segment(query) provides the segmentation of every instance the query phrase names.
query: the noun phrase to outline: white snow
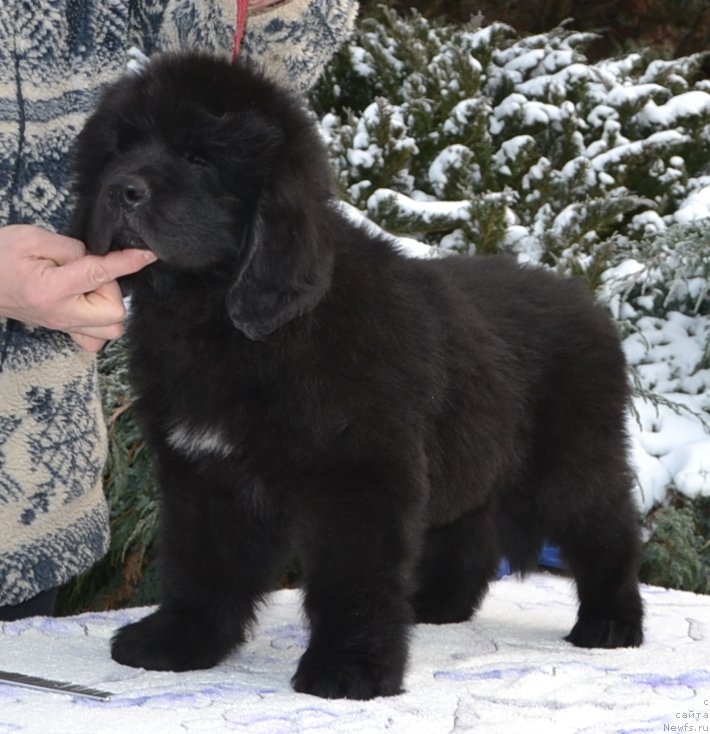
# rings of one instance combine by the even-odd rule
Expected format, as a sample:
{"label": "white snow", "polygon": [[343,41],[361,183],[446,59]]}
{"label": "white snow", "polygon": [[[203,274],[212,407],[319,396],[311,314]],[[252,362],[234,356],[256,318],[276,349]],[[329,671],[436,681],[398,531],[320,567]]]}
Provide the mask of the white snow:
{"label": "white snow", "polygon": [[637,114],[636,118],[639,123],[653,126],[672,127],[680,126],[685,118],[702,115],[710,112],[710,94],[703,91],[694,90],[673,97],[661,105],[657,105],[653,100],[649,100],[641,111]]}
{"label": "white snow", "polygon": [[674,220],[681,223],[687,223],[699,220],[708,220],[708,245],[710,249],[710,180],[707,185],[691,192],[681,203],[676,211],[672,215]]}
{"label": "white snow", "polygon": [[530,135],[524,134],[515,136],[503,142],[500,149],[496,155],[496,163],[500,166],[505,165],[505,161],[514,160],[518,158],[524,148],[535,147],[535,139]]}
{"label": "white snow", "polygon": [[591,159],[592,166],[599,170],[603,170],[612,165],[618,165],[620,161],[636,157],[646,150],[656,147],[670,148],[679,146],[689,141],[688,136],[676,130],[668,130],[654,133],[644,140],[633,141],[618,145],[610,150],[594,155]]}
{"label": "white snow", "polygon": [[533,100],[529,100],[522,94],[515,92],[506,97],[493,111],[493,116],[490,122],[490,129],[492,134],[500,134],[505,127],[505,118],[514,117],[520,119],[523,125],[527,127],[534,127],[538,125],[547,126],[559,121],[562,116],[561,107]]}
{"label": "white snow", "polygon": [[413,198],[387,188],[381,188],[374,192],[367,201],[368,211],[373,212],[383,207],[395,210],[404,217],[415,215],[423,221],[431,221],[438,216],[453,217],[460,219],[468,219],[470,215],[470,206],[468,201],[418,201]]}
{"label": "white snow", "polygon": [[656,96],[668,97],[669,91],[657,83],[637,84],[626,83],[621,85],[615,86],[608,94],[606,100],[609,105],[616,108],[628,105],[637,104],[645,99],[651,99]]}
{"label": "white snow", "polygon": [[623,341],[628,363],[635,368],[644,386],[663,400],[656,404],[639,396],[634,401],[635,419],[628,424],[634,444],[634,454],[640,486],[641,507],[647,512],[655,503],[664,503],[668,484],[689,496],[710,496],[710,376],[710,369],[699,368],[710,339],[710,320],[700,316],[691,317],[677,312],[670,312],[666,318],[643,317],[635,324],[638,330]]}
{"label": "white snow", "polygon": [[647,210],[633,217],[633,222],[635,226],[641,228],[644,235],[655,234],[661,232],[666,229],[666,225],[662,217],[655,210]]}
{"label": "white snow", "polygon": [[357,71],[360,76],[367,77],[373,75],[375,72],[370,63],[370,61],[364,49],[352,45],[349,49],[353,66]]}
{"label": "white snow", "polygon": [[458,144],[454,144],[444,148],[435,158],[429,167],[428,178],[433,188],[434,192],[440,195],[444,192],[446,185],[449,181],[452,170],[461,170],[465,165],[470,170],[476,166],[470,150],[466,146]]}

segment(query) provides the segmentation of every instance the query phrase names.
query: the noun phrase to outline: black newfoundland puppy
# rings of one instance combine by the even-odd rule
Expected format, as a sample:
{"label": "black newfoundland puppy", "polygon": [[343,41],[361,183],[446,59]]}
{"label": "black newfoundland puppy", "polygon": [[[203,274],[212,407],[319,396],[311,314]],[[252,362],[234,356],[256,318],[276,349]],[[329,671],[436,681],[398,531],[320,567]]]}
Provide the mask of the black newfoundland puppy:
{"label": "black newfoundland puppy", "polygon": [[519,572],[532,568],[544,538],[559,544],[577,583],[580,612],[567,640],[581,647],[638,646],[642,641],[642,607],[637,582],[640,542],[625,443],[627,376],[616,328],[580,284],[500,257],[452,257],[430,262],[404,258],[387,238],[351,221],[340,209],[319,130],[298,100],[249,68],[208,57],[193,55],[157,58],[141,75],[123,78],[108,90],[78,139],[74,233],[96,253],[129,246],[150,248],[160,260],[128,281],[133,305],[129,328],[136,409],[159,462],[162,491],[163,603],[152,615],[119,631],[113,641],[113,659],[130,666],[177,671],[214,666],[244,640],[259,600],[270,590],[291,550],[301,558],[311,638],[293,679],[295,690],[327,697],[369,698],[401,692],[410,626],[416,622],[441,623],[467,621],[482,599],[503,554]]}

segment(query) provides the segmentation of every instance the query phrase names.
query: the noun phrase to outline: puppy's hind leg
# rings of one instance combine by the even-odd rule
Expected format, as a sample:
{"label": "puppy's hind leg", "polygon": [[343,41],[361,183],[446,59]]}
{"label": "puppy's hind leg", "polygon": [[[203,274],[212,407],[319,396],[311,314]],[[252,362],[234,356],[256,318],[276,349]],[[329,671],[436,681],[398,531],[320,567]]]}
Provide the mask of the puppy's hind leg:
{"label": "puppy's hind leg", "polygon": [[209,668],[221,661],[235,646],[243,642],[247,628],[253,620],[255,605],[263,594],[268,591],[284,555],[283,537],[265,517],[255,518],[250,508],[239,502],[236,489],[197,472],[188,463],[178,460],[162,471],[163,500],[161,514],[162,531],[161,546],[162,600],[158,610],[145,618],[118,631],[112,642],[112,656],[118,663],[154,670],[180,671]]}
{"label": "puppy's hind leg", "polygon": [[488,508],[482,508],[465,515],[450,524],[440,527],[430,528],[427,533],[422,554],[415,577],[416,588],[412,600],[416,621],[422,623],[440,624],[461,622],[470,618],[486,594],[489,583],[495,576],[499,561],[494,517]]}
{"label": "puppy's hind leg", "polygon": [[607,476],[604,490],[591,486],[595,480],[580,481],[579,491],[599,498],[593,503],[585,502],[585,508],[575,508],[573,502],[568,514],[563,512],[554,519],[549,534],[552,541],[558,544],[575,578],[579,602],[578,619],[566,639],[576,646],[610,648],[639,646],[643,640],[643,608],[638,585],[638,573],[641,551],[638,520],[628,489],[626,466],[619,466],[618,472]]}
{"label": "puppy's hind leg", "polygon": [[[560,543],[575,578],[580,605],[577,621],[566,639],[577,646],[611,648],[640,646],[643,641],[643,607],[637,580],[640,552],[638,536],[635,527],[635,518],[623,508],[618,508],[618,516],[582,521],[576,528],[560,538]],[[571,532],[576,535],[573,541],[569,537]]]}

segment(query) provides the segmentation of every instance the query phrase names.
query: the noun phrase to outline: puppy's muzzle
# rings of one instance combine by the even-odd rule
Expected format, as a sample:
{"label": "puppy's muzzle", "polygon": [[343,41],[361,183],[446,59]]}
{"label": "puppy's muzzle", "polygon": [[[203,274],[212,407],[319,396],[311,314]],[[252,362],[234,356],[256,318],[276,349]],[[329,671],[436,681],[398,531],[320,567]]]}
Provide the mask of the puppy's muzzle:
{"label": "puppy's muzzle", "polygon": [[107,184],[105,196],[108,207],[115,211],[132,212],[147,202],[151,196],[147,181],[137,174],[120,174],[111,179]]}
{"label": "puppy's muzzle", "polygon": [[93,251],[100,253],[127,248],[149,248],[141,234],[145,227],[143,221],[148,212],[151,199],[151,191],[147,180],[139,174],[117,172],[107,181],[100,195],[101,203],[94,213],[90,227],[90,233],[93,245]]}

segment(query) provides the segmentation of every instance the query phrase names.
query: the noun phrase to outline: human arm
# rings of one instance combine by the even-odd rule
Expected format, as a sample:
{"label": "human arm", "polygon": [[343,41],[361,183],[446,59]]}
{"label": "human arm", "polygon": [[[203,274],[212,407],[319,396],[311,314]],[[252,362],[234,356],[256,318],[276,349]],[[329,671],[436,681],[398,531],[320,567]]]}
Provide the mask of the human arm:
{"label": "human arm", "polygon": [[105,256],[87,255],[84,245],[78,241],[32,225],[10,225],[0,229],[0,316],[67,332],[78,345],[92,352],[98,351],[107,340],[118,338],[124,331],[125,308],[116,278],[136,272],[155,260],[155,256],[146,250],[127,250],[112,252]]}

